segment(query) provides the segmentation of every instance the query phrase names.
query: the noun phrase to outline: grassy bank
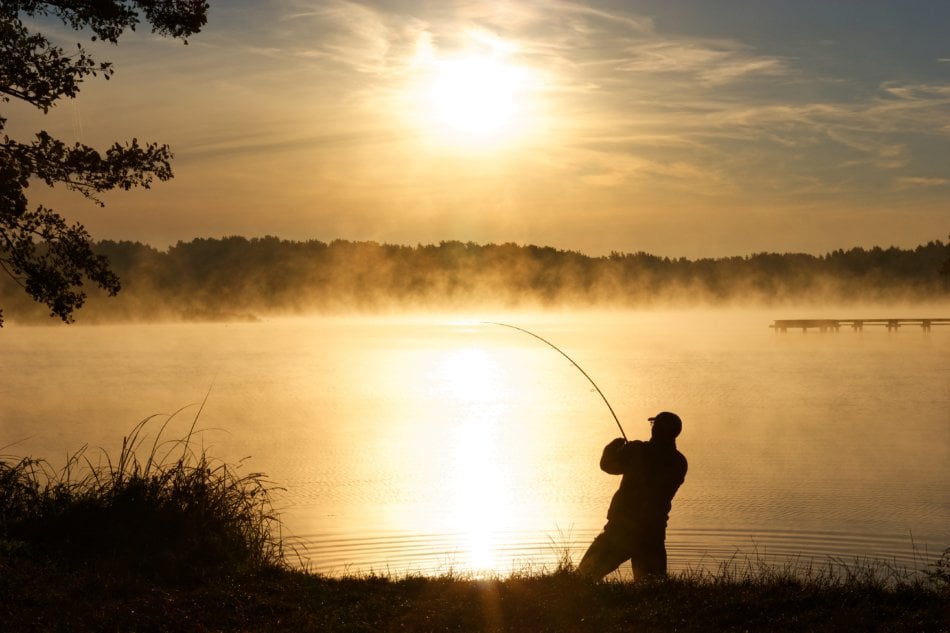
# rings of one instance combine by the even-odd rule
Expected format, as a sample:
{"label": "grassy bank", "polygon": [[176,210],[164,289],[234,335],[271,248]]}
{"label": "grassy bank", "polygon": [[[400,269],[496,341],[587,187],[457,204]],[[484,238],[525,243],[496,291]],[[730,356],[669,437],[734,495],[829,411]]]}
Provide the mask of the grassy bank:
{"label": "grassy bank", "polygon": [[556,569],[482,580],[455,574],[438,577],[362,577],[330,578],[292,568],[286,562],[267,482],[260,474],[236,476],[236,469],[191,451],[191,435],[175,442],[145,441],[142,424],[128,437],[118,458],[79,451],[62,470],[36,459],[0,459],[0,631],[669,631],[950,631],[950,553],[936,561],[929,572],[908,572],[874,564],[774,568],[753,562],[724,564],[717,572],[691,572],[652,583],[591,583],[575,576],[567,559]]}
{"label": "grassy bank", "polygon": [[652,583],[589,583],[565,571],[481,581],[462,577],[404,578],[369,577],[334,579],[278,568],[219,573],[196,582],[178,582],[146,575],[118,573],[107,565],[68,565],[52,561],[4,565],[0,572],[0,620],[5,631],[573,631],[598,632],[643,631],[950,631],[947,593],[917,585],[887,587],[851,582],[836,585],[750,579],[740,582],[678,578]]}

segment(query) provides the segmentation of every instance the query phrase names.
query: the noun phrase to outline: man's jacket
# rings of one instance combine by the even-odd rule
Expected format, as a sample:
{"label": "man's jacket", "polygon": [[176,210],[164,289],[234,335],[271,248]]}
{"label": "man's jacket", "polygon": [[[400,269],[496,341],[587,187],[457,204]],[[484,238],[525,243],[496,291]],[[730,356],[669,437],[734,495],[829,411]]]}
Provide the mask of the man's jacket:
{"label": "man's jacket", "polygon": [[665,531],[673,497],[684,480],[687,470],[687,460],[676,448],[675,440],[660,441],[656,437],[647,442],[637,440],[625,443],[621,437],[605,446],[600,463],[601,469],[608,473],[623,476],[619,488],[613,497],[607,515],[609,524],[639,533],[661,536]]}

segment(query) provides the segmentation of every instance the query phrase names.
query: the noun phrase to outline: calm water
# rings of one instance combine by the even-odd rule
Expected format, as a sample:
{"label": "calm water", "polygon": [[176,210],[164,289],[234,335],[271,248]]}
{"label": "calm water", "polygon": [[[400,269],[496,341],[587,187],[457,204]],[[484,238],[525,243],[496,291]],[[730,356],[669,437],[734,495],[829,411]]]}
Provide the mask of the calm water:
{"label": "calm water", "polygon": [[[767,324],[788,313],[700,312],[474,316],[470,319],[425,317],[273,320],[260,323],[31,327],[6,326],[0,333],[0,454],[42,456],[55,463],[84,444],[116,452],[124,434],[140,419],[209,398],[198,422],[209,453],[232,462],[248,456],[241,469],[264,472],[286,490],[277,497],[287,531],[315,570],[327,573],[368,570],[395,572],[506,571],[553,565],[566,549],[576,562],[600,527],[618,479],[598,471],[599,451],[619,432],[606,406],[584,377],[555,351],[526,334],[478,322],[498,319],[531,329],[566,351],[599,383],[631,439],[649,435],[648,416],[669,408],[685,420],[679,446],[691,463],[686,481],[675,500],[667,539],[672,569],[711,567],[735,555],[815,560],[873,558],[915,567],[934,561],[950,540],[950,329],[826,333],[772,333]],[[181,438],[197,410],[193,405],[174,418],[167,435]]]}

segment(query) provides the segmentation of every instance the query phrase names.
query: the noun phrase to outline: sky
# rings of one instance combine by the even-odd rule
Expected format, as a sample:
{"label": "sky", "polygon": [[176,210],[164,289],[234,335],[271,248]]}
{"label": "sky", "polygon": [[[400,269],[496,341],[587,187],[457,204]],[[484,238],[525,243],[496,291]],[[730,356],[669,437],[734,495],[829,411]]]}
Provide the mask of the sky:
{"label": "sky", "polygon": [[[821,253],[840,248],[883,246],[911,247],[950,235],[950,3],[942,0],[668,0],[573,2],[211,0],[207,26],[184,45],[140,30],[123,35],[118,46],[90,42],[89,50],[116,65],[112,80],[87,79],[78,98],[61,102],[45,116],[15,102],[2,105],[9,135],[23,141],[39,129],[104,150],[116,140],[167,142],[175,153],[173,180],[145,190],[109,193],[100,209],[73,192],[33,184],[29,198],[83,223],[95,238],[137,240],[162,248],[197,237],[273,235],[290,240],[363,240],[414,245],[450,240],[544,245],[596,255],[642,251],[670,257],[722,257],[767,251]],[[69,48],[85,37],[58,24],[34,22]]]}

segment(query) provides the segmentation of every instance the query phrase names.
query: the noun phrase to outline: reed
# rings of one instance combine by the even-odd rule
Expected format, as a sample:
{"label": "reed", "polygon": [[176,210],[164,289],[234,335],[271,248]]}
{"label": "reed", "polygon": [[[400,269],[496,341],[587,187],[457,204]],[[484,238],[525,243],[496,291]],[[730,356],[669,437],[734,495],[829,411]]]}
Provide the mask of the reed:
{"label": "reed", "polygon": [[69,457],[62,468],[56,469],[46,460],[31,458],[0,458],[0,556],[44,558],[106,565],[117,573],[144,574],[178,582],[229,571],[285,566],[279,519],[271,503],[271,492],[276,489],[261,473],[239,474],[241,463],[233,467],[195,449],[195,421],[183,439],[163,440],[166,427],[181,411],[168,415],[150,442],[146,430],[162,419],[154,415],[139,422],[123,440],[117,456],[83,447]]}

